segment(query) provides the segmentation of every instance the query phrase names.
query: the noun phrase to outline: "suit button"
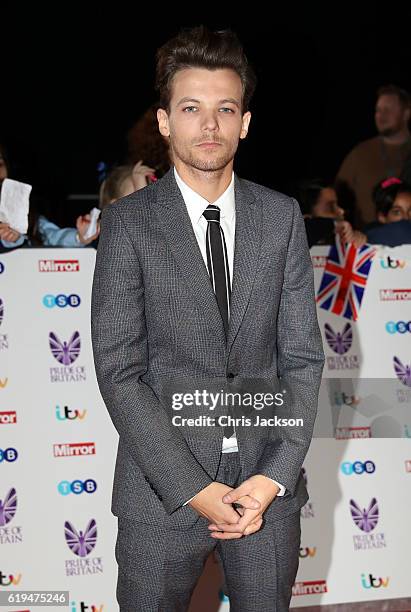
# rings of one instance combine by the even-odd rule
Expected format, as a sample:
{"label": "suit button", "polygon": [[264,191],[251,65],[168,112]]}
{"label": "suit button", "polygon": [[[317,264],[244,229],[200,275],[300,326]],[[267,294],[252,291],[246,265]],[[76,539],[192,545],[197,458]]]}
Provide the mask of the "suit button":
{"label": "suit button", "polygon": [[233,379],[236,375],[231,372],[230,372],[228,373],[227,374],[227,378],[229,379]]}
{"label": "suit button", "polygon": [[148,482],[149,482],[149,480],[147,476],[144,476],[145,481]]}
{"label": "suit button", "polygon": [[162,498],[159,494],[158,497],[159,501],[162,501]]}

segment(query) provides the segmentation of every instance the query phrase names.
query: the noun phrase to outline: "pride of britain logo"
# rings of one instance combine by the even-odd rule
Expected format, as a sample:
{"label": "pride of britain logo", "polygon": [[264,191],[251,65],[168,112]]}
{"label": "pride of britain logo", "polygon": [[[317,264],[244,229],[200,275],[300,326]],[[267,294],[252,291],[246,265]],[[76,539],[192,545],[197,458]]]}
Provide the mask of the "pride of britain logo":
{"label": "pride of britain logo", "polygon": [[346,354],[351,350],[353,339],[353,331],[351,323],[347,322],[344,326],[341,331],[334,329],[329,323],[325,323],[324,328],[324,334],[328,345],[337,356],[327,356],[327,365],[329,370],[351,370],[359,368],[359,360],[358,355],[350,355]]}
{"label": "pride of britain logo", "polygon": [[[8,349],[8,338],[7,334],[0,334],[0,350]],[[0,297],[0,325],[2,324],[4,316],[4,303],[2,299]]]}
{"label": "pride of britain logo", "polygon": [[0,500],[0,544],[16,544],[22,542],[22,530],[21,526],[14,525],[12,526],[9,525],[17,512],[17,494],[16,490],[13,486],[6,494],[5,498]]}
{"label": "pride of britain logo", "polygon": [[64,367],[56,367],[50,368],[50,374],[51,382],[73,382],[84,381],[86,378],[84,366],[77,366],[73,367],[72,365],[78,358],[80,354],[81,342],[79,330],[74,332],[68,341],[60,339],[55,332],[49,332],[49,346],[53,357]]}
{"label": "pride of britain logo", "polygon": [[66,543],[70,550],[77,558],[65,561],[66,576],[84,575],[102,573],[103,569],[102,561],[101,557],[89,557],[90,553],[94,550],[97,542],[97,526],[96,521],[93,517],[88,523],[84,531],[76,529],[70,521],[65,521],[64,526],[64,534]]}
{"label": "pride of britain logo", "polygon": [[399,357],[395,356],[393,358],[393,367],[398,380],[402,383],[403,387],[396,389],[397,402],[401,403],[407,403],[411,402],[411,364],[402,362]]}
{"label": "pride of britain logo", "polygon": [[398,379],[399,379],[402,384],[408,387],[411,387],[411,364],[403,364],[398,357],[394,356],[393,361],[394,369]]}
{"label": "pride of britain logo", "polygon": [[363,550],[385,548],[386,544],[384,533],[372,533],[377,525],[379,520],[379,506],[376,498],[372,498],[367,508],[361,508],[359,504],[353,499],[350,500],[350,510],[352,518],[356,526],[364,533],[360,535],[353,535],[354,551]]}
{"label": "pride of britain logo", "polygon": [[12,520],[17,510],[17,496],[15,488],[11,488],[6,495],[4,501],[0,499],[0,527],[3,527]]}

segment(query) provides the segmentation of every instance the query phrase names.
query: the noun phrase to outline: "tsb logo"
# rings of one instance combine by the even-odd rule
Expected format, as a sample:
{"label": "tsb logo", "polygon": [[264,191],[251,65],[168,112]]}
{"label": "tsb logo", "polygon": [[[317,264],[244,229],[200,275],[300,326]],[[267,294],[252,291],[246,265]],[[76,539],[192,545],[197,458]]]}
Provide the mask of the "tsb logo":
{"label": "tsb logo", "polygon": [[58,490],[61,495],[65,496],[71,493],[78,495],[84,492],[89,493],[94,493],[97,488],[97,484],[95,480],[91,479],[88,479],[84,481],[79,480],[75,480],[71,482],[67,481],[61,481],[58,485]]}
{"label": "tsb logo", "polygon": [[341,465],[341,469],[342,473],[346,475],[367,473],[371,474],[375,472],[376,468],[375,464],[370,460],[364,462],[358,461],[352,462],[343,462]]}
{"label": "tsb logo", "polygon": [[62,308],[67,307],[65,306],[78,307],[81,302],[80,296],[76,294],[65,295],[63,294],[59,294],[55,296],[51,294],[48,294],[44,296],[42,301],[44,306],[48,308],[52,308],[55,306]]}
{"label": "tsb logo", "polygon": [[391,334],[395,334],[397,332],[401,334],[408,333],[406,332],[411,333],[411,321],[406,322],[404,321],[400,321],[396,322],[392,321],[390,321],[386,323],[385,328],[386,326],[386,331]]}
{"label": "tsb logo", "polygon": [[0,449],[0,463],[4,461],[8,462],[12,462],[16,461],[18,457],[18,453],[16,449],[11,447],[10,447],[6,449]]}

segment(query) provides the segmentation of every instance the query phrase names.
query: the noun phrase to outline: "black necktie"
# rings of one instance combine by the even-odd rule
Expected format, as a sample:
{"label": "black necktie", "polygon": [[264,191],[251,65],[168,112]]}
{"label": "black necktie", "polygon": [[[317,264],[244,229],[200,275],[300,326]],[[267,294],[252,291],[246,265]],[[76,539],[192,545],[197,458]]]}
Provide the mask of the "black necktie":
{"label": "black necktie", "polygon": [[[220,210],[218,206],[209,204],[203,213],[208,223],[206,237],[206,247],[207,263],[209,275],[216,297],[220,313],[223,321],[226,337],[227,339],[230,313],[230,302],[231,294],[230,279],[227,252],[224,235],[223,231],[220,224]],[[224,428],[224,437],[229,438],[234,432],[233,425],[229,425]]]}
{"label": "black necktie", "polygon": [[203,214],[207,220],[208,224],[206,236],[206,250],[208,271],[210,278],[216,297],[221,316],[223,321],[226,337],[228,334],[229,310],[230,306],[230,294],[231,296],[229,270],[225,240],[223,231],[220,224],[220,209],[214,205],[208,205]]}

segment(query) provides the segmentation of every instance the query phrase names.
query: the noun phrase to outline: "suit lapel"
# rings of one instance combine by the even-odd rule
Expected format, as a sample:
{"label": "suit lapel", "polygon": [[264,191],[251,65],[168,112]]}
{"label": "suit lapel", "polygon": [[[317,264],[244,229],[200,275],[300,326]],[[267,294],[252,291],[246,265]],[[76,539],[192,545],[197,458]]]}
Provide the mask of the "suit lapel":
{"label": "suit lapel", "polygon": [[232,290],[229,329],[227,341],[227,354],[229,354],[234,340],[238,332],[250,298],[253,284],[257,269],[260,247],[262,223],[262,206],[256,206],[255,196],[243,181],[235,175],[235,197],[236,221],[234,255]]}
{"label": "suit lapel", "polygon": [[215,296],[182,195],[175,180],[173,168],[157,183],[157,200],[155,204],[160,225],[168,244],[187,284],[188,291],[204,313],[218,337],[226,344],[228,354],[238,331],[248,303],[257,267],[261,235],[261,207],[255,206],[255,197],[243,181],[235,175],[235,195],[236,221],[234,259],[229,332],[226,340],[222,321]]}

